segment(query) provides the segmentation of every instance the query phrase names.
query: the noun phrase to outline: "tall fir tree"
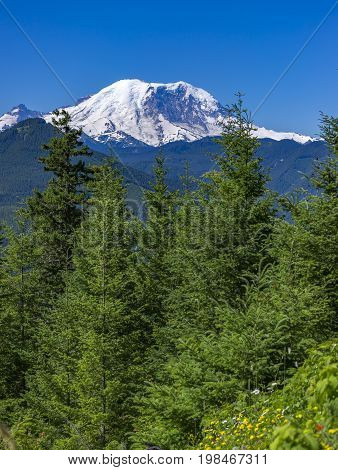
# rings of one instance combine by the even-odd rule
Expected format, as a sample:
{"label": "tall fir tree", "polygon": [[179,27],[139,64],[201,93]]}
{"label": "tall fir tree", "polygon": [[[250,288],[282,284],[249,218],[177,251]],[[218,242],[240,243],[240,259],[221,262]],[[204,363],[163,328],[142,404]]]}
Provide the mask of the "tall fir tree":
{"label": "tall fir tree", "polygon": [[64,293],[52,313],[49,324],[41,332],[39,361],[35,372],[31,378],[31,389],[28,395],[32,409],[36,409],[42,428],[50,429],[46,436],[46,446],[51,444],[57,448],[116,448],[128,446],[128,433],[132,431],[133,400],[142,385],[144,355],[148,344],[149,322],[143,314],[142,305],[135,304],[133,273],[135,261],[135,226],[140,224],[133,219],[125,203],[125,189],[122,184],[122,178],[109,162],[102,166],[93,168],[93,178],[90,183],[89,214],[77,234],[77,241],[73,256],[74,270],[68,274]]}
{"label": "tall fir tree", "polygon": [[177,331],[191,331],[195,326],[198,331],[218,331],[223,319],[217,315],[216,307],[229,305],[235,308],[241,302],[246,288],[245,278],[258,272],[263,257],[267,264],[269,259],[267,242],[271,233],[274,221],[273,195],[268,192],[266,186],[268,178],[261,165],[261,159],[257,156],[258,140],[251,135],[254,128],[250,115],[243,105],[241,95],[238,102],[229,108],[222,136],[218,141],[222,152],[216,159],[217,169],[206,174],[199,191],[190,198],[189,204],[182,205],[181,224],[178,230],[174,249],[169,262],[172,266],[174,282],[166,301],[173,322],[177,322]]}
{"label": "tall fir tree", "polygon": [[134,219],[126,205],[125,197],[126,193],[121,176],[109,163],[101,167],[95,167],[94,180],[90,187],[92,194],[91,201],[92,209],[88,221],[83,225],[81,244],[76,250],[74,280],[81,295],[81,304],[85,306],[86,326],[82,340],[82,355],[77,367],[76,386],[79,403],[79,418],[78,425],[85,429],[87,438],[93,447],[106,448],[128,447],[128,432],[132,431],[131,422],[134,411],[132,407],[133,399],[142,385],[144,355],[148,342],[149,321],[144,317],[142,305],[135,303],[133,274],[135,263],[135,250],[136,236],[135,229],[139,228],[139,222]]}
{"label": "tall fir tree", "polygon": [[36,294],[38,290],[38,280],[35,265],[39,252],[34,241],[30,230],[24,220],[18,219],[18,230],[8,227],[3,230],[6,238],[6,244],[3,248],[0,260],[0,346],[1,352],[0,399],[8,398],[13,399],[21,398],[26,390],[26,372],[32,365],[34,361],[34,349],[36,345],[36,333],[38,318],[38,298]]}
{"label": "tall fir tree", "polygon": [[140,294],[143,298],[147,309],[147,314],[155,327],[163,324],[164,303],[168,289],[169,275],[166,264],[166,258],[169,251],[171,250],[174,238],[175,226],[175,216],[178,193],[169,189],[166,179],[167,175],[164,156],[160,154],[155,157],[154,174],[154,180],[151,189],[145,191],[144,195],[144,199],[146,210],[146,221],[144,229],[140,234],[138,247],[139,249],[139,266]]}
{"label": "tall fir tree", "polygon": [[81,130],[71,128],[70,115],[64,110],[55,110],[52,122],[60,134],[51,139],[49,143],[42,147],[48,154],[40,158],[40,162],[44,165],[44,170],[53,174],[52,178],[43,192],[35,190],[34,195],[28,199],[27,218],[31,221],[33,230],[38,238],[42,251],[39,262],[39,267],[41,274],[41,283],[49,289],[49,296],[54,296],[63,289],[63,273],[70,269],[72,265],[72,255],[75,232],[82,220],[87,197],[85,190],[85,184],[90,178],[90,171],[80,157],[90,157],[91,153],[80,140]]}
{"label": "tall fir tree", "polygon": [[[262,168],[260,158],[255,155],[258,145],[257,139],[252,136],[253,125],[240,97],[238,103],[229,108],[229,113],[220,142],[223,153],[216,158],[218,169],[207,174],[207,181],[201,183],[201,188],[197,193],[183,196],[181,206],[175,213],[176,228],[171,250],[167,252],[165,259],[168,283],[163,305],[166,321],[156,334],[156,352],[160,363],[154,384],[150,384],[140,406],[141,412],[138,422],[141,440],[157,438],[163,446],[178,445],[189,435],[196,436],[205,410],[213,404],[220,403],[231,389],[231,382],[227,374],[228,363],[222,358],[216,358],[210,353],[212,342],[219,346],[218,340],[231,316],[236,316],[238,310],[243,308],[248,286],[269,261],[269,238],[272,232],[274,217],[273,198],[266,189],[267,177]],[[177,426],[173,425],[170,417],[171,413]],[[238,384],[235,378],[232,385]],[[168,432],[164,432],[167,423]],[[228,380],[230,384],[223,384]]]}

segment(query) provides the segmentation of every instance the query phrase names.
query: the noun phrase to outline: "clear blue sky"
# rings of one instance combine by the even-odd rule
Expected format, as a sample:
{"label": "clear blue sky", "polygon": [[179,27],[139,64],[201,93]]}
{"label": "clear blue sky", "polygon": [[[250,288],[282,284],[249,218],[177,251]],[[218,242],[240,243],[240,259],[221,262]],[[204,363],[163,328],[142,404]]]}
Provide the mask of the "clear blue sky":
{"label": "clear blue sky", "polygon": [[[253,110],[318,25],[333,4],[335,0],[265,0],[261,1],[221,0],[169,0],[165,1],[63,0],[54,1],[44,0],[3,0],[29,36],[37,45],[71,91],[74,96],[79,97],[90,94],[115,81],[124,78],[138,78],[148,81],[169,82],[183,80],[206,89],[223,103],[230,103],[237,89],[245,92],[247,105]],[[337,114],[338,42],[338,5],[255,117],[256,124],[277,130],[291,130],[308,134],[317,133],[319,109],[331,114]],[[21,102],[32,109],[47,111],[72,102],[70,98],[2,7],[0,2],[1,71],[0,76],[0,114]]]}

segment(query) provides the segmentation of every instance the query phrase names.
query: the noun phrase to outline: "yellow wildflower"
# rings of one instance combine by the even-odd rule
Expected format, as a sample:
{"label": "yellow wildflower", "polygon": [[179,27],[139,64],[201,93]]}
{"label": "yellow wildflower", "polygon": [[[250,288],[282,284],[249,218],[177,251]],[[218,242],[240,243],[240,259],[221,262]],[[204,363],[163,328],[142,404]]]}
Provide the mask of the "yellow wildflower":
{"label": "yellow wildflower", "polygon": [[330,446],[326,444],[324,444],[324,449],[327,450],[333,450],[333,447]]}

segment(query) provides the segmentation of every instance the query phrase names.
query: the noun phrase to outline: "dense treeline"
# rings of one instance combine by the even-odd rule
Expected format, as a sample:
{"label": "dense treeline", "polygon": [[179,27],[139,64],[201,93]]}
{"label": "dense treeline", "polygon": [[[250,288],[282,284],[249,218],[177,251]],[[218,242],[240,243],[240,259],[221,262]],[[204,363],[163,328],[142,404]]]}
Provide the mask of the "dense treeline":
{"label": "dense treeline", "polygon": [[[126,204],[126,190],[116,164],[110,160],[101,165],[90,164],[90,150],[79,141],[81,132],[71,128],[69,114],[57,111],[53,123],[60,132],[51,138],[40,161],[52,177],[44,191],[36,190],[17,216],[17,230],[3,226],[0,241],[0,420],[8,424],[19,449],[141,449],[152,443],[167,449],[202,448],[335,448],[336,347],[336,254],[338,119],[322,115],[322,133],[329,153],[325,162],[316,165],[310,181],[316,192],[281,198],[267,189],[268,175],[263,169],[257,139],[252,136],[253,123],[239,96],[238,102],[227,109],[230,114],[218,143],[223,152],[215,157],[217,167],[196,184],[188,170],[182,178],[182,192],[168,188],[164,157],[157,156],[152,187],[144,192],[146,218],[138,219]],[[310,378],[314,368],[319,381]],[[262,427],[267,413],[270,421]]]}

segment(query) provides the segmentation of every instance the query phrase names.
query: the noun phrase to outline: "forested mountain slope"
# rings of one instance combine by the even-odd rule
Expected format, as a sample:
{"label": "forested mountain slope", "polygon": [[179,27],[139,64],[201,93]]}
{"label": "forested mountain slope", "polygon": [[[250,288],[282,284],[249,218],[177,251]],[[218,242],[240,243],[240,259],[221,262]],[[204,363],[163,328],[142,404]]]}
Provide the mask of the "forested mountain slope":
{"label": "forested mountain slope", "polygon": [[[280,193],[289,192],[300,186],[308,186],[303,174],[310,176],[314,161],[323,159],[327,153],[325,143],[319,140],[302,144],[292,140],[286,140],[259,139],[260,146],[255,153],[263,158],[263,166],[270,171],[271,181],[268,187]],[[221,150],[214,138],[207,137],[193,142],[176,142],[163,145],[160,149],[166,157],[166,163],[170,171],[171,177],[177,180],[179,175],[183,175],[185,166],[188,161],[192,176],[199,177],[214,166],[213,156],[217,155]],[[122,161],[144,172],[151,172],[155,155],[159,152],[158,148],[153,148],[124,149],[118,151]]]}
{"label": "forested mountain slope", "polygon": [[[49,173],[43,171],[43,168],[37,158],[45,154],[41,146],[58,133],[55,128],[41,119],[35,118],[22,121],[6,130],[0,133],[0,218],[9,216],[15,208],[19,206],[27,196],[31,193],[34,188],[43,189],[46,185],[50,177]],[[130,196],[139,198],[141,189],[148,187],[151,177],[138,170],[128,166],[124,166],[118,163],[129,189]],[[107,156],[93,149],[93,154],[90,160],[93,163],[98,163],[103,161]]]}

